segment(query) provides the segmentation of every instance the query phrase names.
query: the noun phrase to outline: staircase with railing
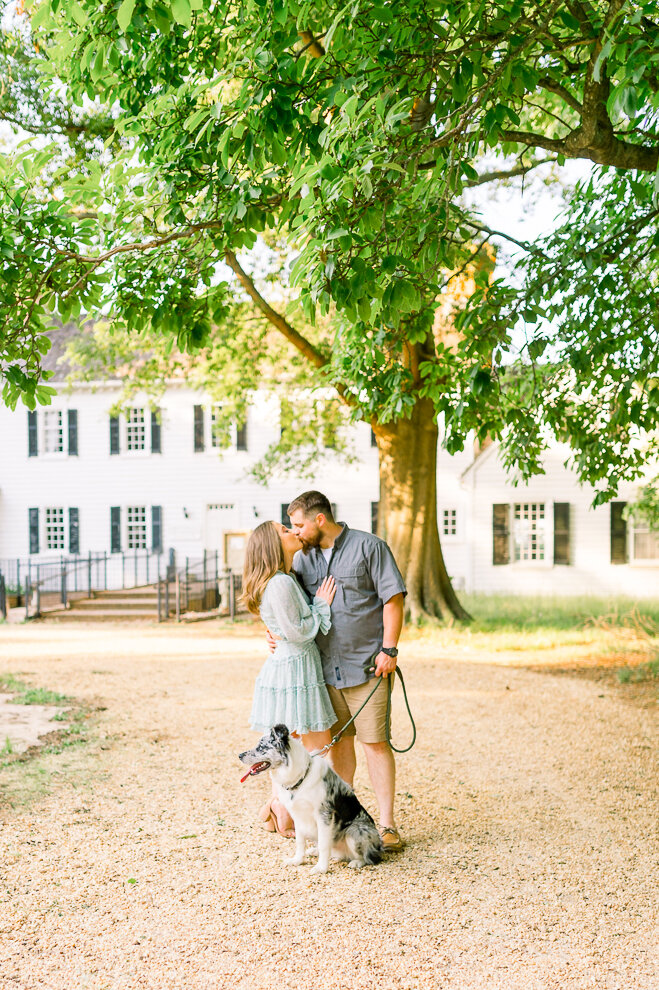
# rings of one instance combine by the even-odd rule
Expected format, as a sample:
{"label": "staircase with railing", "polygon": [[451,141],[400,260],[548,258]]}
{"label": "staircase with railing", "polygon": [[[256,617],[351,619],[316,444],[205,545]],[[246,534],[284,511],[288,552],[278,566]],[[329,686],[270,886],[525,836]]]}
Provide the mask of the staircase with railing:
{"label": "staircase with railing", "polygon": [[168,554],[139,551],[118,554],[92,553],[82,556],[34,560],[0,560],[0,614],[7,618],[9,601],[23,605],[25,619],[57,618],[61,620],[141,619],[163,621],[174,617],[179,621],[192,614],[225,615],[235,618],[242,577],[227,569],[220,571],[218,553],[205,551],[201,558],[184,558],[185,563],[177,567],[175,554],[171,549]]}
{"label": "staircase with railing", "polygon": [[184,616],[196,613],[214,613],[228,616],[233,620],[238,610],[238,599],[242,585],[242,577],[228,569],[220,570],[218,552],[204,552],[203,557],[197,559],[186,557],[184,565],[179,568],[172,566],[168,568],[165,577],[158,581],[158,610],[159,622],[174,616],[179,622]]}

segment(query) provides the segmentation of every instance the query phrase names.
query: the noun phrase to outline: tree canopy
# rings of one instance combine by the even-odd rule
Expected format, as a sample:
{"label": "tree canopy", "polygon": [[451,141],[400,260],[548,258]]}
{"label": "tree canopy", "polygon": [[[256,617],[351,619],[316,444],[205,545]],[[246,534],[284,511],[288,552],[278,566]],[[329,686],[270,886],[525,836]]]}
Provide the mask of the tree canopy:
{"label": "tree canopy", "polygon": [[[0,115],[36,137],[3,157],[0,176],[1,320],[6,401],[45,401],[39,366],[50,318],[102,312],[116,325],[156,332],[192,348],[225,318],[234,287],[217,268],[224,261],[256,305],[313,369],[363,415],[384,425],[406,415],[422,400],[445,415],[450,449],[461,446],[469,430],[504,438],[509,459],[523,474],[539,469],[548,430],[573,446],[578,473],[610,497],[620,477],[635,473],[653,448],[659,388],[656,384],[659,118],[659,21],[656,1],[572,0],[564,2],[404,0],[328,0],[322,5],[294,0],[37,0],[3,28],[3,63],[8,74]],[[593,163],[593,175],[575,189],[563,225],[536,244],[521,244],[520,277],[514,285],[475,263],[495,235],[463,198],[467,188],[574,158]],[[301,333],[288,314],[271,307],[247,270],[243,253],[272,231],[285,238],[295,258],[289,277],[309,329]],[[460,342],[449,348],[433,328],[441,292],[472,265],[476,290],[459,318]],[[520,324],[526,336],[520,354],[513,353]],[[331,330],[312,325],[330,314]]]}

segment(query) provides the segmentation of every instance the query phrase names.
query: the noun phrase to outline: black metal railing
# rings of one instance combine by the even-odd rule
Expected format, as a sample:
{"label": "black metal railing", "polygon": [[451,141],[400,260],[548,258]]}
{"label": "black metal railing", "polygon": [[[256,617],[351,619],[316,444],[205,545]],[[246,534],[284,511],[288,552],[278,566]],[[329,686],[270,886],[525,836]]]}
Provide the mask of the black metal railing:
{"label": "black metal railing", "polygon": [[29,558],[0,559],[0,615],[7,617],[7,600],[10,595],[25,608],[25,619],[39,618],[44,610],[67,608],[77,599],[94,597],[103,591],[122,590],[151,585],[157,588],[158,622],[174,617],[178,622],[186,612],[208,612],[233,618],[240,609],[238,600],[242,587],[242,575],[220,567],[218,551],[205,551],[200,558],[185,557],[182,565],[178,567],[174,550],[166,552],[132,551],[110,554],[106,552],[35,559]]}
{"label": "black metal railing", "polygon": [[44,607],[67,607],[74,598],[93,597],[100,592],[110,590],[123,590],[157,583],[173,560],[173,550],[168,553],[136,550],[112,554],[90,552],[86,555],[62,556],[46,558],[8,559],[0,560],[0,571],[3,575],[7,594],[15,595],[19,604],[24,605],[26,619],[40,616]]}
{"label": "black metal railing", "polygon": [[184,563],[179,568],[169,565],[166,576],[158,582],[158,621],[164,621],[173,617],[180,622],[184,614],[192,612],[204,612],[226,615],[233,619],[239,609],[238,600],[242,586],[242,576],[226,568],[221,570],[218,551],[204,551],[203,557],[199,558],[186,557]]}

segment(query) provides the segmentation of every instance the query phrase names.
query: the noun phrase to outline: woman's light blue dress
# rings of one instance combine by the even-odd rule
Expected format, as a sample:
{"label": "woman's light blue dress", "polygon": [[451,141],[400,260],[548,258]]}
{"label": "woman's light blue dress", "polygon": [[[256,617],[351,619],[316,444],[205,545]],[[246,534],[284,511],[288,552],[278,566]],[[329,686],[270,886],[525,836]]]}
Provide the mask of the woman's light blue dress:
{"label": "woman's light blue dress", "polygon": [[263,593],[259,614],[269,630],[277,639],[277,645],[266,661],[257,678],[250,720],[252,728],[264,733],[276,724],[283,723],[291,730],[300,734],[327,729],[334,724],[336,718],[324,680],[320,656],[314,640],[318,631],[327,632],[331,626],[330,607],[326,602],[316,597],[310,606],[296,580],[283,572],[279,572],[270,579]]}

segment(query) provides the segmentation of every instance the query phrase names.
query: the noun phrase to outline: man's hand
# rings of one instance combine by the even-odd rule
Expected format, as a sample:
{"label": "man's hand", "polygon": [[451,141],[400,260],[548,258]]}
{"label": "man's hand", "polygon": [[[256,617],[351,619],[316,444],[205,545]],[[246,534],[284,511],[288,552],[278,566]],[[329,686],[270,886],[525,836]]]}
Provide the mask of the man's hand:
{"label": "man's hand", "polygon": [[274,652],[277,644],[277,641],[269,629],[266,628],[266,641],[268,645],[270,652]]}
{"label": "man's hand", "polygon": [[387,676],[395,671],[397,663],[397,659],[389,656],[381,651],[376,657],[375,666],[375,672],[374,676]]}

